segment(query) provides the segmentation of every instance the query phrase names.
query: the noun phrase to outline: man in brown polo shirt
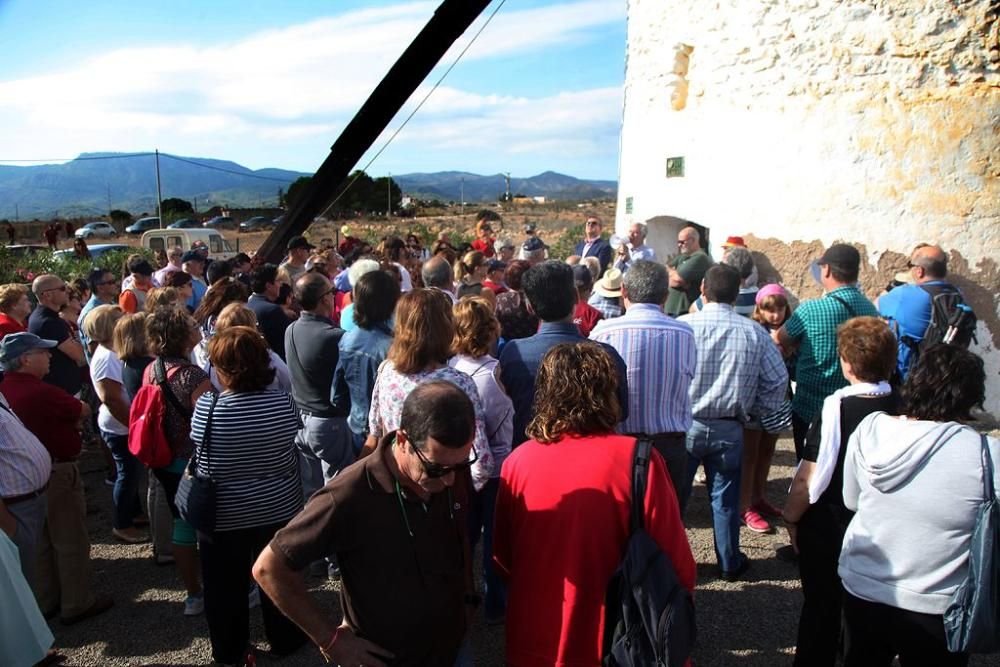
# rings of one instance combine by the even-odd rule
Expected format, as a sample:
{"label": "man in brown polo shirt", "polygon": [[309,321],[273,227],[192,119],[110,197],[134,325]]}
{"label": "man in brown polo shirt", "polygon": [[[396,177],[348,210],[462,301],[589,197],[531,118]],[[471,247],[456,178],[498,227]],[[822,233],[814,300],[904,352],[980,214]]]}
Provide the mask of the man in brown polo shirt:
{"label": "man in brown polo shirt", "polygon": [[[404,401],[399,430],[385,436],[371,455],[346,468],[313,497],[301,513],[277,534],[255,563],[254,576],[279,609],[306,632],[330,662],[345,665],[454,665],[466,632],[468,618],[478,601],[473,588],[466,530],[468,471],[475,426],[473,406],[463,391],[449,382],[429,382],[415,388]],[[336,552],[342,575],[341,599],[344,616],[340,625],[327,617],[311,597],[300,574],[312,561]]]}
{"label": "man in brown polo shirt", "polygon": [[13,412],[47,449],[52,459],[52,469],[48,484],[46,520],[37,549],[37,569],[33,586],[39,607],[47,618],[60,612],[62,623],[69,625],[101,613],[112,606],[111,597],[94,595],[90,587],[90,544],[86,524],[86,504],[81,476],[77,462],[81,450],[80,421],[90,416],[90,407],[58,387],[41,380],[49,374],[51,351],[59,343],[25,332],[6,335],[0,343],[0,366],[5,372],[0,389]]}

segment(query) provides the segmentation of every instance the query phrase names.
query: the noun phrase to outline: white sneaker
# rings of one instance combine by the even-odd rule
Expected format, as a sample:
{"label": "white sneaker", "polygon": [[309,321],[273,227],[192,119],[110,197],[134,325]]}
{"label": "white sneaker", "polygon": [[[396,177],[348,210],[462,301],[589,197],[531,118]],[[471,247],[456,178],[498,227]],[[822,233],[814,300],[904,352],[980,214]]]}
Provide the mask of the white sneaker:
{"label": "white sneaker", "polygon": [[184,616],[194,616],[201,615],[204,611],[204,599],[203,594],[196,596],[188,596],[185,601],[184,606]]}

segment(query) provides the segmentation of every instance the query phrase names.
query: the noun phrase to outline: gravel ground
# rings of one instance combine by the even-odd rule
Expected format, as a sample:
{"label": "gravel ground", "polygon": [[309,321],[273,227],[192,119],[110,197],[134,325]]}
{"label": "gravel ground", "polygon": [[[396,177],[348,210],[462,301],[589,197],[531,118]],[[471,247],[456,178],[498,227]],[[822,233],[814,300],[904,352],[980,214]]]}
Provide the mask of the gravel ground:
{"label": "gravel ground", "polygon": [[[56,621],[51,624],[59,648],[68,655],[67,665],[204,665],[211,662],[207,628],[204,617],[187,618],[182,615],[183,592],[173,566],[155,566],[150,545],[123,545],[110,538],[110,487],[103,484],[103,458],[91,451],[82,462],[88,494],[88,522],[93,540],[92,554],[94,587],[115,597],[116,606],[106,614],[71,627],[64,627]],[[729,583],[717,579],[708,499],[703,485],[696,488],[688,508],[687,531],[698,567],[697,603],[700,640],[693,663],[706,666],[767,666],[791,664],[800,603],[797,567],[774,558],[775,546],[784,543],[784,531],[774,534],[757,534],[744,529],[741,537],[742,547],[754,563],[741,582]],[[486,626],[480,615],[471,633],[476,665],[503,665],[504,643],[502,626]],[[768,496],[776,502],[784,497],[793,471],[794,455],[790,439],[780,440],[769,480]],[[329,614],[340,617],[336,583],[312,578],[312,592]],[[258,664],[291,667],[324,664],[317,651],[309,646],[279,661],[262,657]],[[265,646],[259,612],[251,613],[253,641]],[[1000,665],[998,657],[973,659],[974,666]]]}

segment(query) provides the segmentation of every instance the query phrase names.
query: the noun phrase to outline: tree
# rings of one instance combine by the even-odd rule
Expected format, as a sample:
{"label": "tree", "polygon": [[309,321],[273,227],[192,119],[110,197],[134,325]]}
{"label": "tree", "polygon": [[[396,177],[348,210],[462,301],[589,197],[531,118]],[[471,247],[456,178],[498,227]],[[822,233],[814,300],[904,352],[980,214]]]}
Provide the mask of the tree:
{"label": "tree", "polygon": [[289,185],[287,192],[283,195],[286,209],[293,207],[301,195],[311,182],[312,176],[304,176],[297,179]]}
{"label": "tree", "polygon": [[192,203],[179,198],[168,198],[161,201],[161,211],[164,217],[181,215],[186,214],[193,214],[194,211]]}
{"label": "tree", "polygon": [[110,210],[109,216],[112,224],[121,225],[129,225],[132,221],[132,215],[127,211],[119,209]]}

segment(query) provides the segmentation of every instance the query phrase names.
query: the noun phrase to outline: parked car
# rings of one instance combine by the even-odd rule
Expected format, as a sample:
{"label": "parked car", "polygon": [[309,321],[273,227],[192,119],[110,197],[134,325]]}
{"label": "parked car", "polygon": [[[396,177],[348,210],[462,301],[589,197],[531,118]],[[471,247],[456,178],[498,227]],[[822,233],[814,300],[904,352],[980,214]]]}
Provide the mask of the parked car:
{"label": "parked car", "polygon": [[270,229],[275,226],[274,220],[264,216],[255,216],[239,224],[240,231],[246,232]]}
{"label": "parked car", "polygon": [[20,256],[29,255],[50,250],[47,245],[27,244],[14,244],[10,245],[4,246],[5,251],[11,255]]}
{"label": "parked car", "polygon": [[125,230],[128,234],[135,235],[139,235],[147,231],[160,228],[160,221],[158,217],[149,217],[145,218],[141,218],[131,225],[125,228]]}
{"label": "parked car", "polygon": [[203,226],[210,229],[238,229],[238,224],[236,220],[227,216],[217,216],[205,222]]}
{"label": "parked car", "polygon": [[[109,244],[98,244],[88,245],[88,250],[90,253],[92,261],[96,264],[106,253],[123,250],[132,250],[133,246],[115,243]],[[75,249],[58,250],[54,254],[54,258],[62,260],[73,259],[75,256]]]}
{"label": "parked car", "polygon": [[179,229],[202,228],[202,222],[192,218],[183,218],[174,222],[167,226],[168,229]]}
{"label": "parked car", "polygon": [[193,244],[200,241],[209,248],[209,257],[213,259],[227,259],[235,255],[236,251],[218,231],[207,229],[158,229],[144,233],[142,240],[142,247],[157,251],[161,250],[165,251],[175,246],[179,246],[186,251],[191,249]]}
{"label": "parked car", "polygon": [[89,239],[96,237],[99,238],[112,238],[118,236],[118,232],[110,223],[101,221],[95,221],[87,223],[76,230],[74,234],[76,238]]}

